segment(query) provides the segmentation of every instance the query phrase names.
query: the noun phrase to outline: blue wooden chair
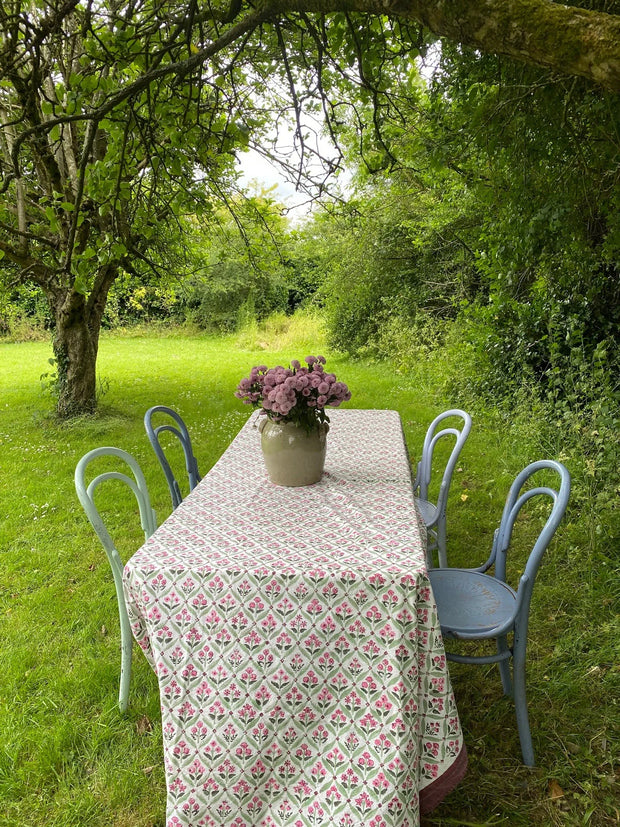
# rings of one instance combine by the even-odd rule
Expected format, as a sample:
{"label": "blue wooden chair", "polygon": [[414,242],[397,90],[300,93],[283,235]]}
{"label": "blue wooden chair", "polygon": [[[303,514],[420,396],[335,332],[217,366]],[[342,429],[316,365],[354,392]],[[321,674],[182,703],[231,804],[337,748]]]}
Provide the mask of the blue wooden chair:
{"label": "blue wooden chair", "polygon": [[[104,548],[111,566],[116,589],[121,633],[121,672],[119,694],[119,709],[124,712],[127,708],[131,671],[132,633],[124,598],[122,583],[123,563],[112,539],[94,502],[94,492],[102,482],[113,479],[126,483],[134,494],[138,503],[142,529],[146,540],[156,529],[156,516],[151,506],[145,479],[138,463],[129,453],[115,447],[102,447],[90,451],[78,462],[75,473],[75,485],[78,497],[89,520]],[[106,471],[94,477],[90,483],[86,483],[86,469],[92,461],[103,456],[117,457],[127,465],[132,472],[132,476],[118,471]]]}
{"label": "blue wooden chair", "polygon": [[[164,432],[169,432],[175,435],[179,440],[184,452],[190,492],[201,479],[198,469],[197,461],[193,453],[190,435],[184,422],[178,413],[166,406],[159,405],[150,408],[145,414],[144,422],[147,435],[163,470],[169,487],[173,510],[177,508],[183,499],[179,485],[161,446],[160,435]],[[152,420],[154,415],[162,413],[170,417],[175,421],[176,427],[168,422],[154,428]]]}
{"label": "blue wooden chair", "polygon": [[[491,555],[485,564],[477,569],[439,568],[431,570],[429,574],[435,597],[442,633],[445,639],[480,640],[496,639],[497,653],[488,655],[462,655],[446,652],[448,660],[464,663],[498,663],[504,692],[513,696],[524,765],[534,766],[534,755],[528,717],[525,686],[525,666],[529,613],[533,587],[542,556],[550,542],[565,512],[569,498],[571,482],[569,472],[560,462],[542,459],[529,465],[516,477],[509,491],[499,527],[495,532]],[[506,558],[517,514],[527,501],[540,495],[550,497],[552,504],[547,520],[535,542],[516,592],[506,582]],[[524,488],[528,479],[537,472],[550,470],[559,474],[559,490],[544,486]],[[484,574],[493,565],[494,575]],[[512,632],[512,646],[508,646],[508,637]],[[509,662],[512,657],[512,676]]]}
{"label": "blue wooden chair", "polygon": [[[434,566],[433,554],[436,549],[440,567],[447,567],[446,532],[446,513],[449,490],[453,473],[460,453],[471,429],[472,422],[470,415],[459,409],[450,409],[437,416],[430,425],[425,436],[421,459],[418,463],[416,477],[414,483],[414,492],[416,496],[416,504],[427,529],[427,564],[430,569]],[[428,500],[431,475],[433,454],[438,441],[447,437],[455,437],[455,443],[443,473],[437,502],[434,504]],[[460,427],[452,426],[439,428],[440,424],[450,418],[461,418]]]}

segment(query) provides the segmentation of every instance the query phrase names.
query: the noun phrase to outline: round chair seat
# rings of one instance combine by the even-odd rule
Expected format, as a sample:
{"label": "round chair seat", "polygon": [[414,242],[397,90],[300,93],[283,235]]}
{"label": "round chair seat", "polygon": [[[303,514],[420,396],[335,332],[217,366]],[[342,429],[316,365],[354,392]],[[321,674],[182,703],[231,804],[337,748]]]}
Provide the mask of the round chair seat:
{"label": "round chair seat", "polygon": [[514,614],[517,596],[515,592],[505,583],[491,576],[470,570],[453,568],[430,569],[429,574],[436,602],[443,634],[459,637],[464,636],[470,637],[490,633]]}
{"label": "round chair seat", "polygon": [[417,506],[424,522],[427,527],[433,526],[437,519],[437,509],[435,505],[428,501],[416,497],[415,500]]}

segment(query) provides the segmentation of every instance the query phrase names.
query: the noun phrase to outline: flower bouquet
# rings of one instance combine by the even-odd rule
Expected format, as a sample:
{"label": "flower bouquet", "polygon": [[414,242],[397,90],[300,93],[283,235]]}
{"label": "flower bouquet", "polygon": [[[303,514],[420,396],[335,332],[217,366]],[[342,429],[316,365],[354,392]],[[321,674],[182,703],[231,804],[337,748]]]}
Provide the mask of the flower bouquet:
{"label": "flower bouquet", "polygon": [[279,366],[269,369],[263,365],[253,367],[249,376],[240,381],[235,394],[240,399],[258,409],[265,415],[259,424],[262,451],[269,478],[277,485],[294,486],[311,485],[321,480],[326,456],[326,438],[329,427],[329,419],[324,408],[338,406],[352,397],[347,385],[336,380],[336,375],[324,371],[325,357],[306,356],[304,366],[297,360],[291,361],[289,369]]}
{"label": "flower bouquet", "polygon": [[352,397],[346,384],[337,380],[334,374],[325,372],[324,367],[326,361],[323,356],[308,356],[304,358],[305,366],[296,360],[292,360],[288,369],[281,366],[269,369],[263,365],[253,367],[249,376],[239,382],[235,395],[245,403],[261,409],[271,421],[294,423],[309,431],[330,420],[324,408],[338,406]]}

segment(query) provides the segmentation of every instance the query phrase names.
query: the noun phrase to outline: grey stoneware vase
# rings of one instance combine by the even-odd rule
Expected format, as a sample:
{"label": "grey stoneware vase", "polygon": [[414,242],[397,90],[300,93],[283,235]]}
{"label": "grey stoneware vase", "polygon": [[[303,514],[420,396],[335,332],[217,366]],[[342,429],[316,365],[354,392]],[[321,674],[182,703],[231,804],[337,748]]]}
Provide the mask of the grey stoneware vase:
{"label": "grey stoneware vase", "polygon": [[310,430],[291,422],[276,422],[265,418],[260,421],[258,428],[261,433],[261,447],[269,478],[276,485],[295,487],[310,485],[320,481],[324,468],[326,452],[326,438],[329,428],[328,423],[318,423]]}

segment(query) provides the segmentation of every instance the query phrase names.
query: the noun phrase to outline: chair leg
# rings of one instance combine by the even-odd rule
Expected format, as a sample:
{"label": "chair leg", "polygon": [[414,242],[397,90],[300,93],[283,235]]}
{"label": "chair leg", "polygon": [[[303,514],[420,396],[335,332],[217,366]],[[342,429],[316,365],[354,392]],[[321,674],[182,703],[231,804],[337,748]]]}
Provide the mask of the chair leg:
{"label": "chair leg", "polygon": [[130,622],[125,608],[124,601],[121,607],[119,598],[119,615],[121,631],[121,668],[119,692],[119,710],[124,713],[127,709],[131,674],[132,646],[132,634]]}
{"label": "chair leg", "polygon": [[513,663],[513,692],[517,723],[524,765],[534,767],[535,761],[527,708],[525,676],[525,641],[521,646],[518,641],[515,637]]}
{"label": "chair leg", "polygon": [[[507,658],[498,662],[503,690],[506,695],[511,696],[513,695],[513,685],[509,658]],[[504,636],[497,639],[497,649],[498,653],[510,652],[506,637]]]}
{"label": "chair leg", "polygon": [[131,641],[122,640],[121,665],[121,669],[119,693],[119,708],[121,712],[126,712],[128,705],[128,701],[131,672],[131,666],[132,646]]}
{"label": "chair leg", "polygon": [[436,531],[434,528],[430,528],[424,525],[426,536],[426,556],[427,568],[429,569],[435,568],[434,555],[438,547],[438,536]]}
{"label": "chair leg", "polygon": [[439,566],[440,568],[444,568],[448,567],[447,556],[447,536],[445,519],[440,519],[440,520],[437,526],[437,543]]}

